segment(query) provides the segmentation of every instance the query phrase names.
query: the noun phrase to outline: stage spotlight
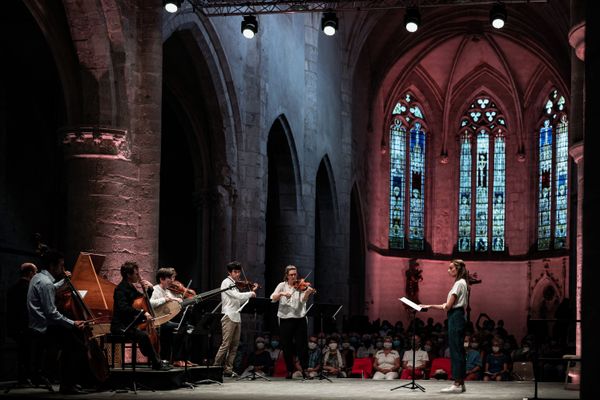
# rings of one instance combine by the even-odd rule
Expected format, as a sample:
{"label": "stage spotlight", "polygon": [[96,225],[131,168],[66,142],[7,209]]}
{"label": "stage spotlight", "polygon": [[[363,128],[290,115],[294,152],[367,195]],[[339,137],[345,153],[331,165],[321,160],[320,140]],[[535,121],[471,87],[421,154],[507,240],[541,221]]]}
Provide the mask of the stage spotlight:
{"label": "stage spotlight", "polygon": [[419,27],[421,20],[420,14],[418,9],[414,7],[409,7],[411,8],[407,8],[405,15],[404,20],[405,27],[407,31],[412,33],[417,31]]}
{"label": "stage spotlight", "polygon": [[328,36],[334,36],[338,28],[338,18],[334,12],[325,12],[322,17],[321,26],[324,33]]}
{"label": "stage spotlight", "polygon": [[181,6],[182,2],[182,0],[163,0],[163,5],[166,11],[170,13],[174,13],[178,11],[178,10]]}
{"label": "stage spotlight", "polygon": [[258,22],[256,17],[252,15],[246,15],[243,20],[241,24],[241,32],[246,39],[251,39],[257,34],[258,30]]}
{"label": "stage spotlight", "polygon": [[495,29],[501,29],[505,24],[507,17],[506,9],[503,3],[499,2],[493,5],[490,11],[490,22]]}

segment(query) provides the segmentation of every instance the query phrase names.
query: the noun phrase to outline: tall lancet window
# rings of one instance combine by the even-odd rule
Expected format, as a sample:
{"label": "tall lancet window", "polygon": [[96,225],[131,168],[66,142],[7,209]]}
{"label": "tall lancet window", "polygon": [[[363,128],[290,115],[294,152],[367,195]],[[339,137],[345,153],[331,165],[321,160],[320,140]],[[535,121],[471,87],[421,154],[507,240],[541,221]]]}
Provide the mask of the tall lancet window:
{"label": "tall lancet window", "polygon": [[538,250],[562,249],[567,246],[568,176],[568,121],[565,98],[557,90],[553,90],[545,101],[543,113],[540,124],[538,145],[539,157],[538,184]]}
{"label": "tall lancet window", "polygon": [[458,234],[458,252],[505,251],[505,138],[506,122],[504,117],[490,97],[486,95],[480,95],[471,104],[461,119],[459,138],[460,146],[459,175]]}
{"label": "tall lancet window", "polygon": [[422,106],[416,101],[411,93],[407,93],[395,106],[392,112],[390,130],[390,200],[389,247],[395,249],[424,250],[425,185],[426,135],[427,130]]}

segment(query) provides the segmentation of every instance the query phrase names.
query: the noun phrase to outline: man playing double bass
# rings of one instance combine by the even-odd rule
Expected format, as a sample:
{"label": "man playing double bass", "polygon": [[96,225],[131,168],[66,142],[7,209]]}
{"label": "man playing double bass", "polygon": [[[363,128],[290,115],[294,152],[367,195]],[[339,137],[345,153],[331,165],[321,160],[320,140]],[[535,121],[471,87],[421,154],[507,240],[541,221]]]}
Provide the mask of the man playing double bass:
{"label": "man playing double bass", "polygon": [[43,367],[46,350],[53,345],[57,345],[61,348],[60,365],[60,394],[80,394],[87,393],[75,384],[81,382],[82,365],[87,365],[85,358],[85,349],[78,330],[84,329],[84,321],[69,319],[56,308],[56,290],[63,285],[64,280],[56,281],[61,276],[71,274],[64,271],[64,257],[56,251],[50,250],[44,254],[42,265],[46,268],[31,278],[27,294],[27,304],[30,330],[32,335],[33,374],[32,379],[33,383],[38,385],[42,384],[51,387],[46,375],[43,371]]}
{"label": "man playing double bass", "polygon": [[149,311],[142,308],[134,308],[134,301],[145,295],[137,290],[133,285],[139,282],[150,298],[153,288],[151,283],[145,280],[141,279],[139,272],[139,266],[134,262],[127,261],[122,265],[120,271],[122,280],[115,289],[114,295],[113,318],[111,324],[111,333],[118,335],[124,334],[136,340],[141,351],[151,362],[153,370],[170,370],[169,362],[161,361],[158,353],[153,346],[151,339],[147,331],[139,329],[137,325],[145,320],[151,320],[152,316]]}

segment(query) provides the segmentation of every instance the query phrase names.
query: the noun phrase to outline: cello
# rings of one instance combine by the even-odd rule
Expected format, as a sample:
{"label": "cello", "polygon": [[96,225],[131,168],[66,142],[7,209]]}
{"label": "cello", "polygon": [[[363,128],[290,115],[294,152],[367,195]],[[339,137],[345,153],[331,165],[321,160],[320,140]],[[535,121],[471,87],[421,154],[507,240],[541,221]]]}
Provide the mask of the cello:
{"label": "cello", "polygon": [[157,355],[160,356],[160,339],[154,322],[156,315],[152,306],[151,306],[147,291],[142,285],[143,296],[135,299],[133,303],[133,307],[137,309],[142,309],[146,312],[150,314],[152,317],[138,324],[137,328],[146,332],[147,333],[153,348]]}
{"label": "cello", "polygon": [[75,320],[81,320],[85,321],[85,325],[83,329],[83,342],[90,371],[98,382],[105,382],[109,376],[109,365],[108,360],[104,351],[95,337],[91,326],[98,321],[83,300],[81,296],[72,283],[69,276],[64,277],[66,290],[60,290],[57,294],[57,306],[63,314]]}

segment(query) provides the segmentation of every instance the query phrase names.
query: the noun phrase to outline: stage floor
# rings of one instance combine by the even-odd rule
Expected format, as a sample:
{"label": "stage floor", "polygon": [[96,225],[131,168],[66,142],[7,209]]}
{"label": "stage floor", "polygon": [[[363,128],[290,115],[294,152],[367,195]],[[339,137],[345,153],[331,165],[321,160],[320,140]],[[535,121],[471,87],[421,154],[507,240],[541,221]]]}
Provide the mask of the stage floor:
{"label": "stage floor", "polygon": [[[102,399],[193,399],[257,399],[261,400],[276,399],[290,400],[295,399],[309,400],[334,399],[402,399],[406,398],[421,399],[446,399],[463,398],[489,400],[534,398],[534,382],[467,382],[467,392],[460,394],[444,394],[438,392],[443,388],[449,386],[450,381],[421,380],[416,381],[425,388],[425,392],[415,389],[400,388],[393,391],[389,389],[411,382],[402,380],[378,381],[355,379],[332,379],[332,383],[325,380],[287,380],[280,378],[274,378],[270,381],[258,380],[237,380],[225,377],[223,384],[202,384],[192,388],[184,388],[152,392],[147,390],[138,390],[137,395],[133,392],[117,393],[108,391],[71,396],[67,398]],[[538,399],[579,399],[579,391],[565,390],[563,383],[538,383]],[[13,389],[7,395],[0,391],[0,398],[44,398],[57,399],[62,397],[58,393],[52,394],[44,389]]]}

